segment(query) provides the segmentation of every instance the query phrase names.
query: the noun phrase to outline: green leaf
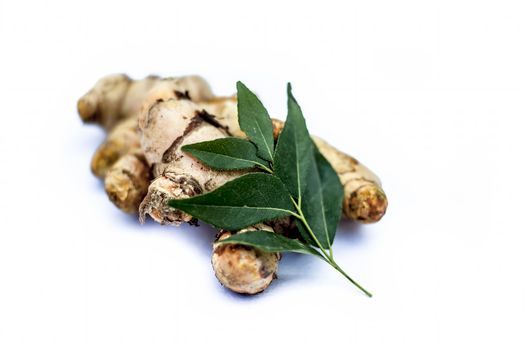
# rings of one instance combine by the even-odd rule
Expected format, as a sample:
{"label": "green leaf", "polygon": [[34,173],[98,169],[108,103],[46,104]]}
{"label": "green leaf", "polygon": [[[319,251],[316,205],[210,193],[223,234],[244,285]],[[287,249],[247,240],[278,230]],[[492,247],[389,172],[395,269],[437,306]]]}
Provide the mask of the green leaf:
{"label": "green leaf", "polygon": [[254,144],[246,140],[238,138],[223,138],[209,141],[182,146],[182,150],[190,154],[211,168],[219,170],[236,170],[250,168],[257,166],[264,168],[270,167],[267,161],[258,157],[256,153],[257,150]]}
{"label": "green leaf", "polygon": [[196,218],[220,228],[231,230],[237,230],[264,221],[291,215],[293,208],[288,192],[280,180],[274,176],[262,173],[250,173],[229,182],[211,192],[186,199],[169,201],[170,206],[188,213]]}
{"label": "green leaf", "polygon": [[256,145],[258,150],[257,154],[262,158],[269,161],[273,160],[274,143],[272,122],[266,109],[256,95],[247,88],[242,82],[238,81],[237,83],[238,115],[239,123],[241,130],[245,132],[249,139]]}
{"label": "green leaf", "polygon": [[283,129],[278,139],[275,155],[274,168],[274,174],[281,179],[293,197],[300,199],[306,185],[309,176],[308,171],[312,162],[312,144],[302,112],[291,92],[291,85],[288,83],[288,115]]}
{"label": "green leaf", "polygon": [[319,257],[323,257],[318,251],[296,239],[291,239],[275,233],[267,231],[260,230],[258,231],[251,231],[230,236],[229,238],[220,241],[217,243],[236,243],[255,247],[267,252],[273,253],[274,252],[295,252],[297,253],[314,255]]}
{"label": "green leaf", "polygon": [[[312,159],[305,191],[302,199],[301,208],[307,223],[321,245],[325,249],[329,249],[333,242],[338,224],[340,220],[341,216],[344,191],[337,174],[330,164],[319,151],[312,141],[313,148]],[[304,225],[299,222],[299,229],[303,238],[311,244],[311,240]]]}

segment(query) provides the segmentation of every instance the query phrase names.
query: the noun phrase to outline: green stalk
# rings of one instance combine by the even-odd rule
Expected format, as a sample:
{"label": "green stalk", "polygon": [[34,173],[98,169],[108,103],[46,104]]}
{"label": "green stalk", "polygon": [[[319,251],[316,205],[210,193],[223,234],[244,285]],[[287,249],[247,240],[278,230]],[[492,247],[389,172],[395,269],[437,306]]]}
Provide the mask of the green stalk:
{"label": "green stalk", "polygon": [[369,292],[363,287],[349,276],[342,268],[340,268],[338,264],[333,259],[330,261],[332,266],[333,267],[338,271],[348,280],[364,293],[366,295],[369,297],[372,297],[372,294]]}
{"label": "green stalk", "polygon": [[319,241],[313,232],[305,218],[303,213],[300,207],[296,201],[292,197],[292,201],[297,211],[297,214],[293,215],[297,218],[303,223],[312,239],[313,239],[320,251],[322,255],[322,259],[324,260],[345,277],[349,281],[353,284],[366,295],[372,298],[372,294],[363,287],[349,276],[336,262],[333,257],[333,251],[330,245],[329,254],[326,253],[325,249],[323,249]]}
{"label": "green stalk", "polygon": [[260,167],[263,170],[273,175],[273,170],[272,170],[264,165],[259,163],[256,163],[256,165]]}

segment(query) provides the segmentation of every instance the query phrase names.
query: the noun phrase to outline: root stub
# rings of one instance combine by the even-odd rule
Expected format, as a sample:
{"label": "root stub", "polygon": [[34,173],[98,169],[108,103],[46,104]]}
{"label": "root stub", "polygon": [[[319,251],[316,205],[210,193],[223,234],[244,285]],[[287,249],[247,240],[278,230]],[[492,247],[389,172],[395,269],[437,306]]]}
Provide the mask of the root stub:
{"label": "root stub", "polygon": [[344,207],[345,214],[352,219],[362,223],[374,223],[380,220],[386,212],[388,201],[386,196],[382,190],[375,183],[371,183],[362,186],[352,192],[350,198],[345,198]]}
{"label": "root stub", "polygon": [[174,199],[179,199],[188,198],[202,193],[202,189],[198,183],[190,176],[171,174],[167,173],[158,177],[149,185],[148,192],[139,207],[139,219],[141,223],[145,223],[146,215],[148,215],[160,224],[178,225],[187,222],[192,222],[192,216],[173,208],[168,205],[169,200]]}
{"label": "root stub", "polygon": [[[212,258],[212,263],[215,274],[220,283],[225,287],[237,293],[253,295],[264,291],[276,277],[279,259],[279,254],[275,253],[267,253],[255,248],[238,244],[219,244],[215,243]],[[220,234],[218,241],[225,239],[232,235],[227,231]],[[264,229],[271,230],[268,226]],[[256,228],[251,228],[247,230],[252,230]]]}
{"label": "root stub", "polygon": [[118,160],[107,173],[104,181],[105,189],[109,199],[119,208],[125,212],[130,213],[138,213],[139,205],[146,194],[148,189],[150,177],[149,172],[149,168],[142,157],[134,154],[128,154]]}

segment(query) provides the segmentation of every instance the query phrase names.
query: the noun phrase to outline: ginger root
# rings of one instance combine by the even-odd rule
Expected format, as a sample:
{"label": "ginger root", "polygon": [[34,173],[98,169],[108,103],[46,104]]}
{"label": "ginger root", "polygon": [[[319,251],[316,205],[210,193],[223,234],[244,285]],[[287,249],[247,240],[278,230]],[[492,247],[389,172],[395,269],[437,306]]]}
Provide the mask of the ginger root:
{"label": "ginger root", "polygon": [[192,157],[181,150],[182,146],[202,141],[228,137],[227,131],[214,124],[213,118],[201,109],[193,102],[187,99],[179,100],[173,98],[166,100],[158,100],[141,115],[139,123],[144,154],[153,171],[154,179],[149,188],[146,196],[140,206],[139,217],[143,223],[147,214],[160,224],[173,224],[177,225],[184,222],[192,222],[191,216],[168,206],[168,200],[185,198],[213,190],[240,175],[241,171],[231,171],[223,172],[210,169]]}
{"label": "ginger root", "polygon": [[98,177],[104,179],[105,189],[109,199],[118,207],[127,213],[135,213],[146,194],[150,181],[150,171],[142,150],[138,130],[138,116],[145,101],[156,99],[160,96],[186,98],[192,95],[200,99],[211,98],[212,94],[208,85],[202,78],[195,76],[162,79],[153,75],[141,80],[132,80],[124,74],[117,74],[100,79],[90,91],[80,98],[77,104],[79,114],[84,122],[100,124],[109,133],[103,144],[99,146],[92,159],[91,164],[92,172]]}
{"label": "ginger root", "polygon": [[140,142],[140,138],[138,133],[137,118],[135,117],[129,117],[116,124],[109,132],[104,142],[98,147],[93,156],[91,162],[91,170],[94,175],[102,179],[105,179],[107,173],[114,164],[123,156],[131,152],[142,152]]}
{"label": "ginger root", "polygon": [[116,74],[101,78],[94,87],[78,100],[77,107],[81,119],[86,123],[93,123],[101,125],[103,128],[109,131],[122,120],[127,118],[139,111],[145,96],[150,89],[160,78],[156,76],[150,76],[140,80],[133,80],[124,74]]}
{"label": "ginger root", "polygon": [[[238,244],[221,244],[215,243],[212,258],[212,265],[216,276],[222,285],[235,292],[243,294],[256,294],[265,290],[276,277],[280,255],[277,253],[270,253],[264,252],[256,248]],[[273,231],[268,225],[260,224],[245,229],[238,232],[238,235],[248,231],[261,230]],[[233,234],[228,231],[220,232],[217,241],[218,242],[229,237]]]}
{"label": "ginger root", "polygon": [[150,170],[143,155],[139,153],[129,153],[120,158],[108,171],[104,180],[104,187],[109,199],[119,208],[125,212],[130,213],[136,213],[140,204],[145,196],[150,183]]}

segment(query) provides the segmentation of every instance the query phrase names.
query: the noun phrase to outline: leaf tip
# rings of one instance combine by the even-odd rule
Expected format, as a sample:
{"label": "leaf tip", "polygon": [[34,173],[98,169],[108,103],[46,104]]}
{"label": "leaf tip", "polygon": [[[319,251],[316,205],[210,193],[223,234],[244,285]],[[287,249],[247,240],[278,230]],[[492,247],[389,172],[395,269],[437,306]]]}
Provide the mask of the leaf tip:
{"label": "leaf tip", "polygon": [[287,90],[288,102],[292,102],[297,105],[297,102],[292,92],[292,86],[290,82],[288,82],[287,85]]}
{"label": "leaf tip", "polygon": [[236,82],[236,86],[237,90],[238,91],[242,89],[247,89],[245,84],[241,81],[240,80]]}

